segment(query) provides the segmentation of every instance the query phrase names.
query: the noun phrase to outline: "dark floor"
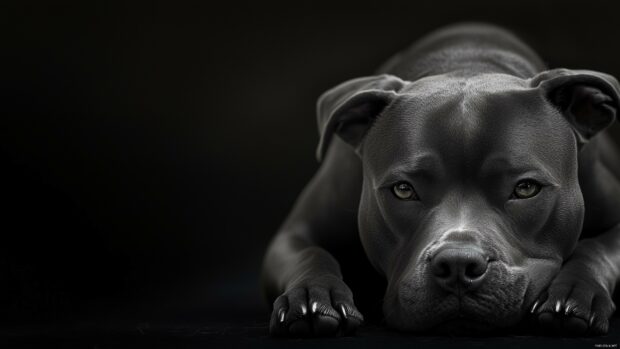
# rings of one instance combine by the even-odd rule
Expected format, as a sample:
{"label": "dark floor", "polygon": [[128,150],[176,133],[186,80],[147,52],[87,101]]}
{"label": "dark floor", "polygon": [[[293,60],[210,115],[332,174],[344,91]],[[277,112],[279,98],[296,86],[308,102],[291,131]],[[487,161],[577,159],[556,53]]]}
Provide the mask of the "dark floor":
{"label": "dark floor", "polygon": [[291,347],[310,348],[325,347],[386,348],[410,346],[417,348],[438,348],[449,347],[470,348],[491,347],[504,349],[529,347],[594,348],[618,348],[620,341],[620,315],[612,320],[610,332],[607,336],[592,338],[568,338],[529,336],[513,336],[477,338],[469,337],[438,337],[405,335],[389,331],[377,326],[366,326],[361,328],[355,337],[320,339],[275,339],[268,337],[267,321],[208,322],[185,325],[160,322],[155,323],[121,324],[110,325],[92,324],[72,326],[14,328],[0,332],[2,347],[19,348],[41,347],[50,348],[133,348],[138,347],[161,348],[223,348],[240,347],[263,348],[286,348]]}

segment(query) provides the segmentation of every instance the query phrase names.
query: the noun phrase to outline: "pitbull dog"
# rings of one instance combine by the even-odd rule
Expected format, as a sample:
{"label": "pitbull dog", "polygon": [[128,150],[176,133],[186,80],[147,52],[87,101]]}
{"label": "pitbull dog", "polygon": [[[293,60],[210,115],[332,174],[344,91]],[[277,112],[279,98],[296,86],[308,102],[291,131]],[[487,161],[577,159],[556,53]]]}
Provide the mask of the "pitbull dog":
{"label": "pitbull dog", "polygon": [[401,331],[453,333],[482,333],[526,323],[529,318],[546,333],[601,335],[608,331],[608,320],[616,308],[611,297],[620,275],[620,159],[609,137],[601,132],[614,122],[619,107],[620,86],[613,76],[588,70],[548,69],[532,50],[511,33],[487,24],[462,24],[437,30],[388,61],[376,75],[349,80],[322,94],[317,104],[320,139],[316,157],[323,163],[298,200],[271,244],[264,259],[263,278],[266,294],[273,303],[270,330],[273,335],[318,336],[352,333],[364,320],[346,283],[334,251],[345,249],[359,240],[371,265],[388,280],[382,304],[386,324]]}

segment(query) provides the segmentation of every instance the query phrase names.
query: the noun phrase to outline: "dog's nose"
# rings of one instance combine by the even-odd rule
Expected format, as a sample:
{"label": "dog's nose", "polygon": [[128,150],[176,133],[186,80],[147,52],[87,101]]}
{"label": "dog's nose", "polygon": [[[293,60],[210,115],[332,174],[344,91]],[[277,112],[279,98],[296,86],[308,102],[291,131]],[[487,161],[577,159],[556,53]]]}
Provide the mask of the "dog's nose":
{"label": "dog's nose", "polygon": [[473,290],[480,286],[486,275],[488,264],[488,260],[483,254],[481,250],[475,246],[463,246],[455,247],[452,246],[443,248],[436,252],[430,261],[431,265],[432,274],[436,282],[443,288],[451,292],[456,293]]}

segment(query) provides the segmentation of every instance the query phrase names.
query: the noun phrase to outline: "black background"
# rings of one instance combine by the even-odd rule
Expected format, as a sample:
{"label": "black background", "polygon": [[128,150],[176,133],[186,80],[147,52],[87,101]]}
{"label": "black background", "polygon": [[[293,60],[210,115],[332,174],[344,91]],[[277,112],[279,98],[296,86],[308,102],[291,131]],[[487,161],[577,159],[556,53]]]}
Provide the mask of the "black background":
{"label": "black background", "polygon": [[88,1],[78,5],[59,2],[1,5],[2,39],[0,145],[0,238],[1,318],[7,323],[81,322],[105,314],[145,320],[177,314],[213,319],[268,318],[268,312],[259,295],[258,276],[263,251],[297,196],[318,166],[313,154],[317,141],[314,110],[316,98],[326,89],[349,78],[369,75],[388,57],[428,31],[456,21],[485,21],[505,26],[521,35],[552,67],[587,68],[620,76],[620,8],[609,2],[589,1],[449,2],[440,0],[424,2],[361,1],[345,3],[306,1],[286,5],[260,2],[248,6],[235,2],[135,2],[113,5]]}

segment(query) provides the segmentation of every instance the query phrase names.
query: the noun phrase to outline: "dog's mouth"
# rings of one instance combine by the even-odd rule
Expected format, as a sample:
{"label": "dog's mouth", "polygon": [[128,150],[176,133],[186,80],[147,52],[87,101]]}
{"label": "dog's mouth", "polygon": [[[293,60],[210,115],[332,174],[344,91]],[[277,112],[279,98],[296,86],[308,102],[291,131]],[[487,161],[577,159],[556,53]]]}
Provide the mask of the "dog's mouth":
{"label": "dog's mouth", "polygon": [[412,278],[400,284],[398,296],[390,298],[390,302],[383,307],[386,312],[386,319],[390,325],[404,331],[425,332],[454,335],[468,335],[495,332],[504,328],[513,326],[520,322],[524,314],[523,305],[528,284],[528,278],[524,273],[513,270],[503,263],[493,263],[490,277],[483,286],[473,292],[458,294],[449,293],[439,288],[427,278],[421,276]]}

